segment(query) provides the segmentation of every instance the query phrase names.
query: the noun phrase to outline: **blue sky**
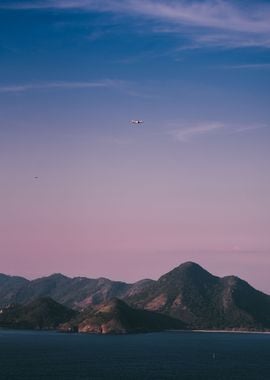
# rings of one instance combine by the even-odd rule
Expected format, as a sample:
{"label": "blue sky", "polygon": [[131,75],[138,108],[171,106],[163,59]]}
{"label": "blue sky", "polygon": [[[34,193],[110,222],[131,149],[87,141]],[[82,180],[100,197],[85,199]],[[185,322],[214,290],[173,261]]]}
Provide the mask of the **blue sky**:
{"label": "blue sky", "polygon": [[[236,273],[269,292],[267,267],[270,263],[269,250],[269,165],[270,6],[268,1],[154,1],[150,0],[100,1],[82,0],[0,1],[0,150],[1,187],[3,206],[1,229],[6,233],[0,241],[3,258],[3,272],[21,274],[31,277],[58,271],[73,275],[105,276],[133,281],[143,277],[155,277],[185,260],[193,259],[219,274]],[[143,128],[131,128],[128,121],[134,118],[145,120]],[[33,178],[37,174],[39,181],[33,184]]]}

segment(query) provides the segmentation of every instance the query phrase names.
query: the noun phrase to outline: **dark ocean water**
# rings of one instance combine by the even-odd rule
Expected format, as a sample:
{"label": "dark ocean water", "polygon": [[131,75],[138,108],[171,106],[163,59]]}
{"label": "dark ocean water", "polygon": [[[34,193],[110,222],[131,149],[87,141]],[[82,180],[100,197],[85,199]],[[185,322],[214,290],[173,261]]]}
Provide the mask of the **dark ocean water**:
{"label": "dark ocean water", "polygon": [[119,336],[106,336],[75,334],[66,334],[51,332],[8,331],[0,329],[0,380],[40,380],[44,379],[57,380],[120,379],[126,380],[130,379],[139,380],[145,379],[218,380],[270,380],[270,335],[259,334],[170,332]]}

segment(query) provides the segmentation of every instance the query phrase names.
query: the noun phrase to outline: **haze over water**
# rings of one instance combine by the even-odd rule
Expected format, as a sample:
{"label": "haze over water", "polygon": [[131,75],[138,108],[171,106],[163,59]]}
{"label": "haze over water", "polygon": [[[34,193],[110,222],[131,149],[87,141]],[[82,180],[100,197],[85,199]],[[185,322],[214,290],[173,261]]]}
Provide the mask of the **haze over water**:
{"label": "haze over water", "polygon": [[[33,278],[59,272],[72,276],[105,277],[132,282],[145,277],[156,278],[184,261],[196,261],[216,275],[238,275],[263,291],[270,293],[269,280],[270,249],[269,220],[269,151],[270,28],[269,24],[270,10],[268,1],[180,1],[80,1],[31,1],[0,0],[0,194],[1,198],[0,237],[1,272]],[[130,127],[129,119],[144,119],[144,126]]]}

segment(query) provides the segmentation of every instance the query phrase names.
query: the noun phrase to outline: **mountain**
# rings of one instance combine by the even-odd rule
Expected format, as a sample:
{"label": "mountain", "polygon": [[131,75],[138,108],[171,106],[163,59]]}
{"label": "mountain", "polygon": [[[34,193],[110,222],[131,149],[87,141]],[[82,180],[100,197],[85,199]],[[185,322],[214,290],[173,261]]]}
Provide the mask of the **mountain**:
{"label": "mountain", "polygon": [[16,304],[10,305],[0,310],[0,326],[3,327],[15,328],[34,329],[55,329],[59,324],[67,321],[74,317],[78,313],[62,305],[47,297],[45,298],[40,298],[25,305],[20,305]]}
{"label": "mountain", "polygon": [[0,275],[0,307],[10,303],[15,303],[24,304],[41,297],[50,297],[56,301],[68,307],[80,310],[90,305],[97,305],[106,302],[114,297],[122,298],[126,295],[130,294],[134,294],[140,290],[147,283],[153,280],[144,280],[134,284],[129,284],[118,281],[113,281],[103,278],[95,279],[91,279],[84,277],[80,277],[70,278],[61,274],[53,274],[53,275],[30,281],[16,277],[9,277],[2,287],[1,277],[6,275]]}
{"label": "mountain", "polygon": [[230,276],[222,278],[214,276],[195,263],[187,262],[174,269],[168,273],[162,276],[159,280],[144,287],[142,291],[133,296],[125,298],[126,302],[133,306],[165,314],[184,321],[190,328],[225,329],[270,329],[270,296],[258,291],[253,288],[246,282],[234,276]]}
{"label": "mountain", "polygon": [[183,321],[191,329],[221,329],[270,330],[270,296],[252,288],[248,283],[235,276],[229,276],[221,278],[213,275],[194,262],[186,262],[160,277],[157,281],[151,280],[144,280],[131,284],[102,278],[96,279],[91,279],[84,277],[69,278],[61,274],[56,274],[31,281],[18,277],[0,275],[0,308],[12,303],[18,303],[24,305],[41,297],[49,297],[66,307],[78,310],[95,310],[115,298],[121,299],[131,307],[160,313]]}
{"label": "mountain", "polygon": [[75,318],[69,322],[60,326],[60,330],[64,331],[77,330],[78,332],[93,333],[100,333],[104,334],[113,333],[121,334],[125,333],[144,332],[160,331],[168,329],[185,329],[185,324],[179,320],[154,312],[136,309],[129,306],[121,300],[115,298],[104,304],[95,308],[90,307]]}
{"label": "mountain", "polygon": [[25,285],[29,282],[27,279],[21,277],[15,276],[9,276],[4,274],[0,274],[0,306],[4,306],[6,304],[12,303],[14,300],[14,295]]}

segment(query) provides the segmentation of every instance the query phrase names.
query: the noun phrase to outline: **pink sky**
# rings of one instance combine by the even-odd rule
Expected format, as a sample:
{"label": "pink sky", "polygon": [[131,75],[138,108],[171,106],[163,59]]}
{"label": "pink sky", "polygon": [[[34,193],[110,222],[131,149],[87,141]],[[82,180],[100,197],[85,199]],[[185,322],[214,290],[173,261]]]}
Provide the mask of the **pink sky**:
{"label": "pink sky", "polygon": [[[247,280],[256,287],[269,292],[268,270],[269,260],[268,249],[270,241],[267,226],[270,218],[264,203],[267,197],[263,174],[257,171],[257,166],[265,162],[258,156],[246,165],[250,152],[250,145],[242,147],[241,157],[238,156],[238,147],[234,147],[228,156],[224,155],[223,146],[213,148],[206,142],[202,145],[197,143],[170,146],[170,141],[151,140],[151,154],[147,154],[150,146],[144,143],[141,136],[137,137],[131,144],[115,144],[97,139],[92,143],[85,145],[81,142],[74,145],[74,151],[69,150],[69,142],[53,142],[43,147],[39,145],[39,150],[36,156],[41,164],[32,161],[32,156],[18,145],[17,156],[12,158],[8,174],[2,182],[2,214],[6,217],[1,219],[1,271],[10,274],[23,275],[30,278],[60,272],[71,276],[106,277],[132,282],[145,277],[156,278],[172,268],[187,260],[196,261],[217,275],[235,274]],[[39,174],[38,180],[33,179],[33,175]]]}
{"label": "pink sky", "polygon": [[[73,276],[105,277],[133,282],[146,277],[155,278],[185,261],[194,260],[216,275],[236,274],[270,294],[269,270],[270,266],[270,176],[269,51],[270,31],[269,22],[270,8],[265,1],[210,1],[196,2],[165,0],[143,2],[139,1],[72,1],[67,8],[59,1],[21,1],[9,0],[0,4],[0,52],[1,56],[0,95],[0,272],[33,278],[58,272]],[[145,124],[135,129],[128,122],[132,119],[143,119]]]}

